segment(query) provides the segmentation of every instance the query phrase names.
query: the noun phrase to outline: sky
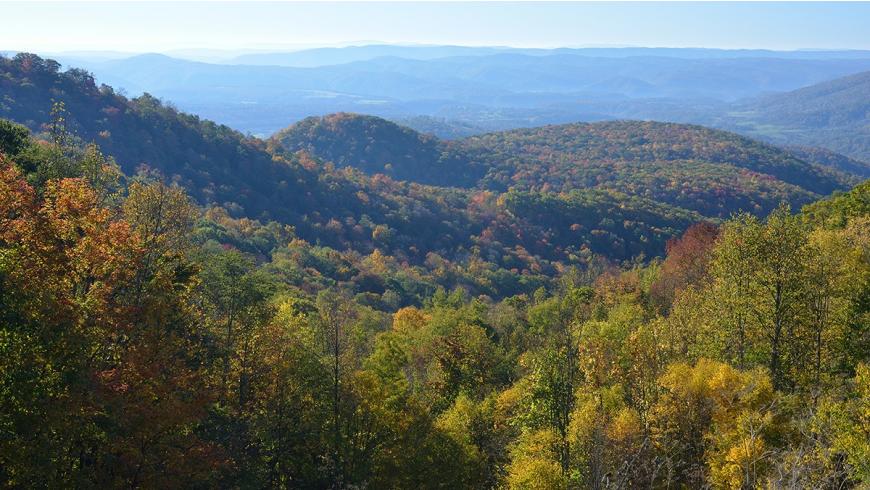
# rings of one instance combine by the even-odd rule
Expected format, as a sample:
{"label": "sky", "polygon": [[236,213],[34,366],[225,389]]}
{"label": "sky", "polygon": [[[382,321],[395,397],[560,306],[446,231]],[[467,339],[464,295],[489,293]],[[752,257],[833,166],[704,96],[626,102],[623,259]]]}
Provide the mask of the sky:
{"label": "sky", "polygon": [[102,50],[130,52],[167,52],[184,49],[263,50],[375,42],[536,47],[629,46],[794,49],[870,49],[870,3],[819,3],[811,2],[737,3],[651,2],[629,3],[514,3],[486,2],[410,3],[204,2],[27,2],[0,2],[0,50],[47,52]]}

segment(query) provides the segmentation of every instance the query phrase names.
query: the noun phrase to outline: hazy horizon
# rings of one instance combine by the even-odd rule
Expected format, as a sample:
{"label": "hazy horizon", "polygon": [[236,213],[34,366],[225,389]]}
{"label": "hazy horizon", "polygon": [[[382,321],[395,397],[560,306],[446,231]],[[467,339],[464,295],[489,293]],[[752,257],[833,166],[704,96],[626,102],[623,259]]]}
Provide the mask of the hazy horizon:
{"label": "hazy horizon", "polygon": [[[124,51],[117,50],[81,49],[59,50],[11,49],[0,45],[0,55],[31,52],[44,57],[55,57],[70,60],[86,60],[91,62],[117,60],[152,54],[167,56],[173,58],[205,63],[232,64],[237,58],[252,55],[288,54],[331,49],[339,50],[386,47],[405,48],[453,48],[486,49],[522,52],[533,50],[543,53],[561,50],[590,50],[583,55],[592,55],[591,50],[646,50],[701,51],[733,53],[748,52],[767,52],[777,55],[786,54],[841,53],[866,53],[870,49],[850,48],[806,48],[784,49],[754,48],[726,48],[699,46],[615,45],[570,45],[532,48],[508,45],[439,44],[368,41],[350,42],[345,43],[277,46],[272,48],[180,48]],[[431,58],[442,58],[448,55],[436,55]],[[601,53],[600,57],[607,57],[609,53]]]}
{"label": "hazy horizon", "polygon": [[695,2],[573,3],[482,2],[474,3],[389,3],[367,2],[339,3],[280,2],[120,2],[106,10],[106,2],[4,2],[5,29],[0,35],[0,49],[10,51],[62,52],[107,50],[128,53],[219,50],[263,52],[369,44],[536,48],[577,47],[657,47],[680,48],[797,50],[870,50],[870,38],[865,33],[870,15],[869,3],[699,3]]}

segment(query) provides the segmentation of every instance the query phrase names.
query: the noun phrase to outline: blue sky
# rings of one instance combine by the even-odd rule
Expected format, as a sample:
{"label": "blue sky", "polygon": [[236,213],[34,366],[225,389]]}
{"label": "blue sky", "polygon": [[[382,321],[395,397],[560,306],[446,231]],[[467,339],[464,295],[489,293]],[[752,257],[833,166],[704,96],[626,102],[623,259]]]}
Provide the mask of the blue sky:
{"label": "blue sky", "polygon": [[156,52],[195,48],[214,49],[269,49],[305,45],[331,45],[370,41],[406,43],[481,45],[504,45],[527,47],[622,45],[643,46],[794,49],[870,49],[870,3],[496,3],[388,3],[132,2],[30,2],[1,3],[0,50],[24,50],[46,52],[74,50],[106,50],[140,52]]}

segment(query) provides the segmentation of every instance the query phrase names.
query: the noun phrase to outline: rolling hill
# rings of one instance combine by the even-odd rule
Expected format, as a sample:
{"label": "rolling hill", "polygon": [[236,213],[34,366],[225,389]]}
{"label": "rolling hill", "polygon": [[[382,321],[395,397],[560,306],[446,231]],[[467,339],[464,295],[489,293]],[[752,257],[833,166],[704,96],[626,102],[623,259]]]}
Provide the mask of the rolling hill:
{"label": "rolling hill", "polygon": [[845,125],[866,122],[870,116],[870,71],[816,84],[790,92],[762,98],[756,105],[759,111],[764,112],[767,120],[783,124],[796,123],[812,127]]}
{"label": "rolling hill", "polygon": [[[113,156],[126,174],[134,174],[143,165],[182,185],[203,205],[226,207],[233,215],[268,220],[277,220],[294,226],[302,237],[338,247],[348,247],[351,239],[362,249],[371,246],[371,233],[379,224],[399,232],[425,223],[431,234],[416,232],[395,237],[392,247],[437,250],[454,248],[473,231],[471,223],[455,208],[464,206],[464,195],[448,189],[431,192],[402,184],[376,183],[352,172],[329,172],[308,157],[278,158],[268,152],[263,141],[247,137],[229,128],[182,113],[147,95],[130,100],[105,86],[97,87],[89,74],[80,70],[60,71],[57,63],[31,55],[19,55],[12,59],[0,59],[0,116],[24,124],[36,133],[43,133],[51,121],[53,102],[63,102],[65,125],[84,142],[96,142],[104,152]],[[346,234],[335,232],[337,222],[353,231]],[[441,215],[453,217],[445,221]]]}
{"label": "rolling hill", "polygon": [[482,185],[488,188],[518,187],[563,192],[578,188],[605,188],[649,198],[696,211],[710,217],[725,217],[739,209],[765,213],[782,201],[805,203],[825,194],[854,185],[858,179],[833,169],[801,160],[778,148],[734,134],[693,125],[650,122],[615,121],[596,123],[582,123],[507,131],[472,137],[462,141],[469,152],[490,163],[491,167]]}
{"label": "rolling hill", "polygon": [[434,138],[378,117],[341,113],[326,116],[307,118],[275,134],[270,140],[275,148],[291,153],[304,151],[342,167],[351,166],[370,174],[380,173],[388,175],[396,179],[443,186],[472,187],[483,175],[485,170],[482,165],[475,163],[458,148],[451,151],[446,144]]}
{"label": "rolling hill", "polygon": [[819,147],[801,146],[787,146],[783,148],[796,158],[828,167],[864,178],[870,178],[870,163],[852,158],[828,149]]}
{"label": "rolling hill", "polygon": [[[843,157],[838,159],[827,152],[791,152],[727,132],[686,124],[624,121],[566,124],[491,133],[448,142],[440,141],[370,115],[339,114],[309,119],[276,134],[271,143],[291,153],[303,149],[315,156],[342,166],[352,166],[370,174],[381,173],[418,182],[503,192],[508,190],[565,193],[580,189],[610,190],[690,210],[711,218],[724,218],[741,209],[766,214],[783,200],[800,206],[836,190],[845,189],[858,182],[864,167]],[[445,170],[432,174],[433,167]]]}

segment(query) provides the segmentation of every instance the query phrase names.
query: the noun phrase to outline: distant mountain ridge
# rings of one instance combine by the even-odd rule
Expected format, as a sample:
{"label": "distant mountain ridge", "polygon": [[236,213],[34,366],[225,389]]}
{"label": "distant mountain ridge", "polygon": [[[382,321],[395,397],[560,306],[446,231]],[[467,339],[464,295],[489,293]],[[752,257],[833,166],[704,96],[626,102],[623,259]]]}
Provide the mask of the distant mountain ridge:
{"label": "distant mountain ridge", "polygon": [[841,125],[867,121],[870,117],[870,71],[820,83],[786,93],[763,97],[757,105],[759,109],[767,111],[769,119],[784,123],[790,123],[796,120],[810,125],[819,126]]}
{"label": "distant mountain ridge", "polygon": [[134,95],[145,92],[173,101],[180,108],[264,137],[294,121],[310,116],[342,112],[368,113],[392,119],[423,115],[458,120],[490,131],[565,122],[621,118],[687,121],[699,107],[706,116],[726,103],[771,92],[782,92],[870,69],[870,52],[770,52],[629,48],[557,49],[551,50],[447,47],[394,47],[329,48],[307,54],[328,61],[329,53],[371,52],[377,55],[338,59],[320,66],[247,65],[194,62],[155,54],[89,62],[74,57],[67,63],[90,70],[98,80]]}
{"label": "distant mountain ridge", "polygon": [[512,53],[537,56],[545,56],[555,54],[573,54],[591,57],[621,57],[648,56],[671,57],[688,59],[707,58],[751,58],[817,59],[838,58],[844,59],[870,58],[870,51],[860,50],[797,50],[783,51],[760,49],[665,48],[647,47],[523,48],[501,46],[416,45],[415,45],[366,44],[340,47],[326,47],[242,54],[225,60],[225,64],[266,65],[304,67],[322,66],[369,60],[380,57],[389,56],[420,60],[426,60],[456,56],[483,56],[498,53]]}
{"label": "distant mountain ridge", "polygon": [[823,147],[870,163],[870,70],[812,85],[789,92],[767,96],[739,104],[713,124],[771,141],[790,144]]}
{"label": "distant mountain ridge", "polygon": [[476,56],[511,50],[510,48],[455,46],[416,46],[384,45],[373,44],[357,46],[313,48],[286,52],[275,52],[255,53],[240,55],[227,60],[225,64],[287,66],[292,67],[315,67],[369,60],[374,58],[387,56],[426,60],[454,56]]}

